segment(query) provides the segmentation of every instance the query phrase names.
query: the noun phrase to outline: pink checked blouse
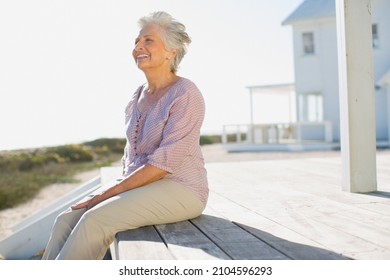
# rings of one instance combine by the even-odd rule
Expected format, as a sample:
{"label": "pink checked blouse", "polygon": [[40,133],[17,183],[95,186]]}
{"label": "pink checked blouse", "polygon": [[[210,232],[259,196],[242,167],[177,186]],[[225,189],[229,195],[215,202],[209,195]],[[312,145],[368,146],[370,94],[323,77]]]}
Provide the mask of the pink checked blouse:
{"label": "pink checked blouse", "polygon": [[205,169],[203,156],[199,144],[200,130],[205,114],[205,107],[203,98],[199,90],[194,83],[187,79],[181,77],[165,94],[151,101],[146,111],[141,112],[137,105],[143,86],[135,92],[125,110],[126,132],[127,143],[122,161],[125,176],[134,171],[142,165],[149,164],[166,171],[169,173],[165,178],[175,181],[189,188],[206,204],[208,196],[208,189],[207,174]]}

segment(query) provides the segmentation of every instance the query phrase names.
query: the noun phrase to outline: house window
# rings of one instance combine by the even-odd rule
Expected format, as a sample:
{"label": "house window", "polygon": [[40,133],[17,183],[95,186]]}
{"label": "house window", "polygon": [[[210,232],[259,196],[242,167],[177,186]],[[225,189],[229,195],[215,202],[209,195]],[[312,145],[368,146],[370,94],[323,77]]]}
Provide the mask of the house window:
{"label": "house window", "polygon": [[314,36],[313,32],[306,32],[302,34],[303,53],[305,55],[315,54],[314,37]]}
{"label": "house window", "polygon": [[299,119],[302,121],[315,122],[319,122],[323,121],[323,97],[321,93],[309,93],[305,94],[300,94],[299,97]]}
{"label": "house window", "polygon": [[373,48],[379,48],[379,41],[378,28],[378,24],[372,24],[372,40]]}

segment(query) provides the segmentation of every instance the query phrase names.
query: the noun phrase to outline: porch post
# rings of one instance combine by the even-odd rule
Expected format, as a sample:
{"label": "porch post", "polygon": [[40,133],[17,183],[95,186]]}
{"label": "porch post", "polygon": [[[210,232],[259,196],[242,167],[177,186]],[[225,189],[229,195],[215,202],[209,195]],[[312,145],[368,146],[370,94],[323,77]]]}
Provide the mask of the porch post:
{"label": "porch post", "polygon": [[249,143],[252,144],[254,143],[254,116],[253,99],[253,93],[252,88],[249,88],[250,92],[250,125],[248,131],[247,139],[249,139]]}
{"label": "porch post", "polygon": [[342,190],[352,192],[367,192],[376,191],[377,187],[376,168],[376,141],[375,102],[373,61],[372,54],[371,0],[336,0],[336,12],[337,24],[339,76],[341,153],[342,161]]}
{"label": "porch post", "polygon": [[387,102],[387,133],[387,147],[390,148],[390,85],[388,84],[386,84]]}

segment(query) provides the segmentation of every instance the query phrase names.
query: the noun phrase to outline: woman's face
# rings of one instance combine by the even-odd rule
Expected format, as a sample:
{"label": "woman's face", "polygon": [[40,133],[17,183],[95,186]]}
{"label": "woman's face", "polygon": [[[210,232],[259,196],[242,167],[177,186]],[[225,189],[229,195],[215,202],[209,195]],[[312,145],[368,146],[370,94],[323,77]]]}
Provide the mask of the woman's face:
{"label": "woman's face", "polygon": [[174,54],[174,52],[170,52],[166,50],[165,46],[160,36],[160,27],[156,25],[151,25],[141,29],[139,35],[135,41],[135,46],[132,54],[135,61],[137,65],[140,69],[144,71],[150,69],[162,69],[166,70],[167,67],[170,72],[170,59]]}

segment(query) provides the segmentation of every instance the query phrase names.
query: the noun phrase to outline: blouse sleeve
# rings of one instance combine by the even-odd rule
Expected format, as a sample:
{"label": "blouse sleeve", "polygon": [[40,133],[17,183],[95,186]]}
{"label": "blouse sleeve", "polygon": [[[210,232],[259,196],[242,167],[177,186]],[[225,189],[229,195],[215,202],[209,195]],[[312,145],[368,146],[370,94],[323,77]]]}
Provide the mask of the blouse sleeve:
{"label": "blouse sleeve", "polygon": [[166,124],[163,130],[163,138],[158,148],[152,154],[148,156],[148,163],[169,173],[173,173],[186,156],[190,156],[195,147],[199,146],[200,129],[204,119],[205,111],[205,106],[203,98],[197,87],[193,88],[190,88],[186,93],[175,99],[169,112],[169,116]]}

